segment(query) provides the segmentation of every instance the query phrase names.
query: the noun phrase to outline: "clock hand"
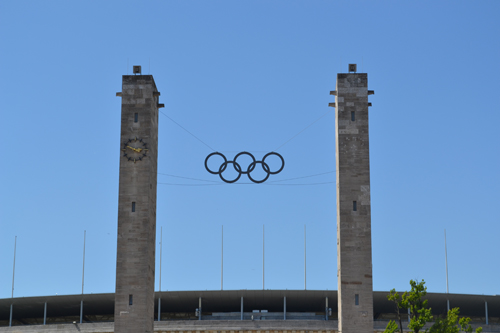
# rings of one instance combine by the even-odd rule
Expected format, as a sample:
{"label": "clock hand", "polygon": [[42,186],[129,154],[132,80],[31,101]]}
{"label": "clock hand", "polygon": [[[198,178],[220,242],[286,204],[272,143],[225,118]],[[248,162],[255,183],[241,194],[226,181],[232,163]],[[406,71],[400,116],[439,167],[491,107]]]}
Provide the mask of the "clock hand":
{"label": "clock hand", "polygon": [[126,147],[129,148],[134,151],[136,152],[140,152],[141,149],[139,149],[139,150],[133,147],[129,146]]}
{"label": "clock hand", "polygon": [[129,146],[125,146],[128,148],[136,152],[140,153],[143,149],[141,148],[136,148]]}

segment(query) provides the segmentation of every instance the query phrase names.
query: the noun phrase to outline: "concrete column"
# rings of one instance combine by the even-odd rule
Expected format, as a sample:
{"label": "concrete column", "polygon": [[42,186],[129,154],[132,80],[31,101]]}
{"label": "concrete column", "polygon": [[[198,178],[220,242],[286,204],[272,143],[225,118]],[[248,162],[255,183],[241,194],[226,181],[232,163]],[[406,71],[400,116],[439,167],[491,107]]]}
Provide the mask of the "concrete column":
{"label": "concrete column", "polygon": [[161,321],[161,297],[159,297],[158,302],[158,321]]}
{"label": "concrete column", "polygon": [[325,297],[325,320],[328,321],[329,319],[328,312],[329,306],[328,301],[328,297]]}
{"label": "concrete column", "polygon": [[410,308],[408,308],[408,323],[409,323],[411,319],[411,315]]}
{"label": "concrete column", "polygon": [[11,304],[10,307],[10,312],[9,323],[9,327],[13,326],[12,325],[13,308],[13,304]]}
{"label": "concrete column", "polygon": [[80,323],[82,323],[83,319],[83,300],[81,300],[80,309]]}
{"label": "concrete column", "polygon": [[448,299],[447,300],[447,312],[451,311],[450,310],[450,303]]}
{"label": "concrete column", "polygon": [[286,320],[286,295],[284,298],[284,320]]}
{"label": "concrete column", "polygon": [[46,325],[47,309],[47,302],[45,302],[44,305],[44,314],[43,325]]}
{"label": "concrete column", "polygon": [[241,320],[245,319],[244,318],[244,308],[243,301],[244,303],[243,299],[244,300],[242,296],[241,299],[241,303],[240,307],[241,311]]}
{"label": "concrete column", "polygon": [[485,303],[485,311],[486,325],[489,325],[488,312],[488,306],[486,300]]}
{"label": "concrete column", "polygon": [[[338,304],[339,322],[338,331],[344,333],[373,333],[373,293],[372,270],[371,214],[369,145],[369,128],[368,95],[373,92],[368,90],[367,73],[344,73],[337,75],[336,91],[330,93],[336,96],[336,102],[329,105],[335,107],[336,164],[337,182],[337,240],[338,270],[339,274],[338,283]],[[355,72],[355,68],[349,70]]]}
{"label": "concrete column", "polygon": [[199,297],[199,320],[202,320],[202,299],[203,298]]}
{"label": "concrete column", "polygon": [[116,94],[121,97],[121,126],[120,143],[116,148],[120,155],[119,176],[118,223],[115,294],[114,333],[152,333],[154,329],[154,317],[155,295],[154,289],[155,269],[157,186],[158,126],[158,108],[163,106],[159,103],[159,93],[152,75],[142,75],[139,68],[136,75],[123,75],[122,80],[122,91]]}

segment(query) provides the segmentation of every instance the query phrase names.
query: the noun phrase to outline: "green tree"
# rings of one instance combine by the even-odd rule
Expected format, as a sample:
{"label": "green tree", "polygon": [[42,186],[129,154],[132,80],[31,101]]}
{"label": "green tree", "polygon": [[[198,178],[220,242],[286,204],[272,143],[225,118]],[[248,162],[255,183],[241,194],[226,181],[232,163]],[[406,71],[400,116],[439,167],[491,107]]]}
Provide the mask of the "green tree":
{"label": "green tree", "polygon": [[410,279],[411,290],[404,292],[401,298],[394,288],[387,297],[395,303],[399,322],[399,330],[395,321],[390,321],[384,332],[385,333],[403,332],[400,309],[410,309],[410,321],[407,327],[415,333],[419,333],[428,321],[432,320],[431,310],[428,306],[428,301],[422,299],[427,293],[424,280],[418,282]]}
{"label": "green tree", "polygon": [[386,328],[385,333],[403,332],[401,313],[401,309],[400,304],[401,306],[401,300],[400,295],[394,290],[396,289],[392,289],[389,295],[387,296],[388,300],[393,301],[395,304],[395,310],[398,317],[399,326],[399,330],[397,325],[396,322],[391,320]]}
{"label": "green tree", "polygon": [[390,321],[387,326],[384,332],[385,333],[393,333],[398,332],[400,331],[398,327],[398,326],[395,321],[391,320]]}
{"label": "green tree", "polygon": [[[427,287],[424,286],[425,282],[424,281],[418,282],[411,280],[410,281],[411,288],[410,292],[406,292],[402,295],[401,306],[403,308],[410,309],[410,322],[408,326],[414,333],[418,333],[425,325],[427,322],[432,320],[431,310],[428,306],[428,300],[421,299],[427,294]],[[427,330],[423,331],[427,333]]]}
{"label": "green tree", "polygon": [[[463,332],[468,333],[472,333],[473,329],[469,323],[470,321],[470,317],[465,317],[459,318],[459,308],[454,308],[449,310],[446,318],[440,318],[436,320],[434,325],[430,328],[429,333],[458,333]],[[475,330],[476,333],[482,333],[482,327],[480,327]]]}
{"label": "green tree", "polygon": [[[395,303],[395,309],[398,316],[399,328],[395,321],[391,320],[388,324],[384,332],[385,333],[403,332],[401,313],[401,309],[410,309],[410,321],[407,327],[415,333],[419,333],[427,323],[433,319],[430,308],[428,308],[428,301],[422,298],[428,293],[423,279],[421,282],[410,280],[411,289],[409,292],[405,292],[400,296],[393,288],[387,298]],[[459,318],[459,308],[454,308],[448,311],[446,318],[438,318],[429,330],[423,332],[436,333],[472,333],[472,328],[470,324],[470,318],[466,317]],[[475,333],[482,333],[482,328],[480,327],[475,330]]]}

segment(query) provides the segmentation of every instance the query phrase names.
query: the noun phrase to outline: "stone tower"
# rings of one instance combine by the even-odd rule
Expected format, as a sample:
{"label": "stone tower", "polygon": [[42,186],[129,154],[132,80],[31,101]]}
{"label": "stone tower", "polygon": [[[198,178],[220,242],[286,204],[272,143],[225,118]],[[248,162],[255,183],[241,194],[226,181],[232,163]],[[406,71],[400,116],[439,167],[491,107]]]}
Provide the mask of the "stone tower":
{"label": "stone tower", "polygon": [[122,81],[122,92],[116,94],[122,98],[121,114],[120,161],[119,184],[118,228],[116,280],[114,332],[120,333],[127,332],[139,333],[144,332],[153,332],[154,318],[154,300],[156,221],[157,165],[158,130],[158,108],[162,106],[158,103],[159,95],[152,75],[141,75],[139,66],[134,66],[134,72],[140,75],[124,75]]}
{"label": "stone tower", "polygon": [[[336,164],[337,186],[337,242],[338,264],[338,330],[342,333],[373,333],[373,301],[371,237],[370,169],[369,156],[369,132],[368,95],[374,92],[367,90],[367,73],[348,73],[337,75],[336,90],[329,94],[336,95],[335,102],[328,105],[336,108]],[[350,64],[348,72],[356,72],[356,65]]]}

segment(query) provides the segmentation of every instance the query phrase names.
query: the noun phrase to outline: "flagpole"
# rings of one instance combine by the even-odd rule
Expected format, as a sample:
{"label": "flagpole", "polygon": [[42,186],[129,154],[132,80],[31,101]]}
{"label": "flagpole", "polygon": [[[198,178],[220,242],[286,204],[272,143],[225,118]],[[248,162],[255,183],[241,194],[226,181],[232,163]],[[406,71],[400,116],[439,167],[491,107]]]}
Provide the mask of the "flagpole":
{"label": "flagpole", "polygon": [[14,256],[13,267],[13,272],[12,285],[12,289],[11,298],[13,298],[14,290],[15,272],[15,268],[16,254],[17,240],[17,236],[15,236]]}
{"label": "flagpole", "polygon": [[160,237],[160,259],[159,282],[159,289],[158,308],[158,321],[161,321],[161,282],[162,264],[162,228],[161,226]]}
{"label": "flagpole", "polygon": [[265,229],[263,224],[263,282],[263,291],[265,288],[265,256]]}
{"label": "flagpole", "polygon": [[84,293],[84,281],[85,263],[85,255],[86,237],[86,230],[84,230],[84,234],[83,251],[83,259],[82,276],[82,296]]}
{"label": "flagpole", "polygon": [[222,224],[221,233],[221,290],[223,290],[223,226]]}
{"label": "flagpole", "polygon": [[304,225],[304,287],[305,291],[307,289],[306,286],[306,225]]}
{"label": "flagpole", "polygon": [[[444,229],[445,250],[445,256],[446,274],[446,292],[448,295],[449,291],[448,275],[448,271],[447,254],[447,250],[446,233],[446,229]],[[451,310],[450,309],[449,300],[447,296],[447,311]]]}

